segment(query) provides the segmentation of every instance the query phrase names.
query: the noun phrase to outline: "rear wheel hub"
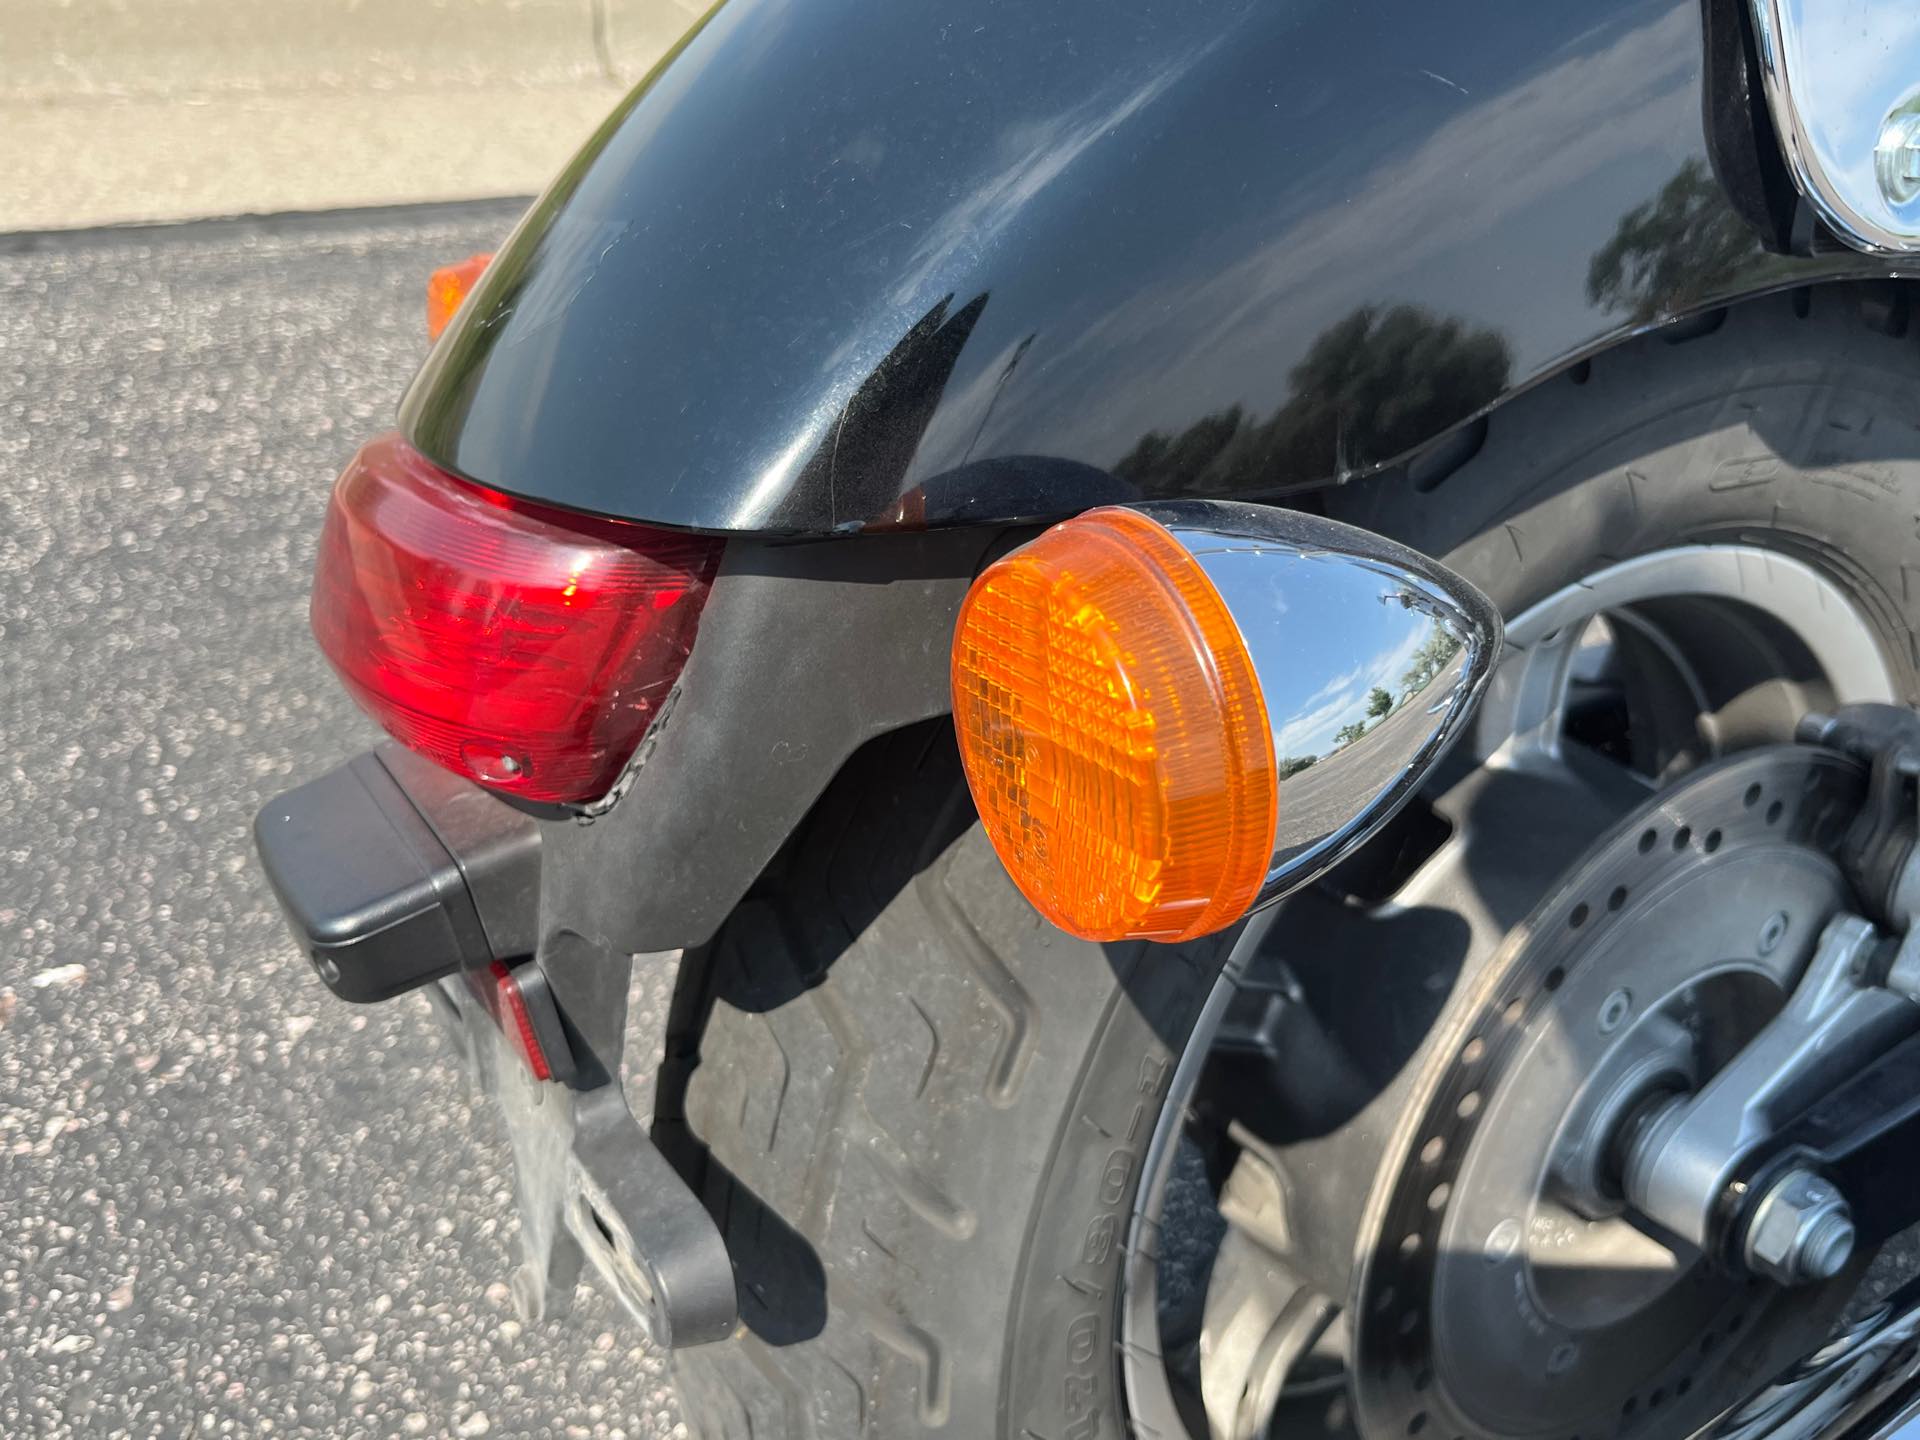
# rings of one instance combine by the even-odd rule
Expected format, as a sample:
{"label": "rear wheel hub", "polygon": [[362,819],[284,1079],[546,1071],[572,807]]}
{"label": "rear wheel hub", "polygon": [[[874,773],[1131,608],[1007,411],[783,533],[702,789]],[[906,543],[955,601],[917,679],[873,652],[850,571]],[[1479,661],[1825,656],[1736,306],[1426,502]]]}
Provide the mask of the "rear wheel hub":
{"label": "rear wheel hub", "polygon": [[1604,837],[1455,995],[1384,1163],[1362,1238],[1364,1261],[1354,1293],[1353,1396],[1363,1434],[1599,1437],[1627,1433],[1657,1417],[1661,1433],[1680,1433],[1819,1340],[1847,1285],[1791,1295],[1742,1276],[1628,1211],[1618,1198],[1616,1139],[1639,1107],[1700,1083],[1743,1046],[1779,1008],[1828,917],[1847,901],[1847,886],[1830,852],[1858,806],[1864,782],[1860,767],[1822,751],[1782,746],[1713,767],[1673,788]]}

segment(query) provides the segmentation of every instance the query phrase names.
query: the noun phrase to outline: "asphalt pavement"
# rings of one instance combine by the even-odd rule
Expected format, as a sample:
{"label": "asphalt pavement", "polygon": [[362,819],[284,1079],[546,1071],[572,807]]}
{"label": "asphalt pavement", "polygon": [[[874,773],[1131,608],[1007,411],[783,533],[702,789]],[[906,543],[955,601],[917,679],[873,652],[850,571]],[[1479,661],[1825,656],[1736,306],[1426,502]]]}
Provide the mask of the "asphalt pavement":
{"label": "asphalt pavement", "polygon": [[583,1287],[572,1320],[522,1328],[506,1299],[515,1230],[505,1143],[418,1000],[356,1011],[328,996],[289,941],[253,859],[248,824],[265,798],[366,746],[375,734],[330,678],[305,628],[307,582],[329,484],[358,441],[389,426],[398,395],[425,351],[422,286],[430,267],[497,243],[520,206],[497,204],[0,240],[0,1436],[682,1436],[662,1362],[599,1292]]}

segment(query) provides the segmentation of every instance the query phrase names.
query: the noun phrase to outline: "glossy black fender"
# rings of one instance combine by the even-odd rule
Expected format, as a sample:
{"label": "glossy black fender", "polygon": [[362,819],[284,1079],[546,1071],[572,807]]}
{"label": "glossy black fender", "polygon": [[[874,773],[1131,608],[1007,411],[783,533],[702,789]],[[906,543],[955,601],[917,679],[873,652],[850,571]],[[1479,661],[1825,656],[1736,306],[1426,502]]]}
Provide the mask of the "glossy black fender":
{"label": "glossy black fender", "polygon": [[1639,327],[1756,290],[1890,268],[1841,251],[1783,257],[1790,214],[1772,137],[1746,89],[1744,0],[1602,0],[1591,3],[1274,0],[728,0],[623,105],[529,214],[411,390],[403,422],[423,451],[469,478],[576,507],[698,529],[810,535],[1042,518],[1110,500],[1190,493],[1266,497],[1391,462],[1542,375]]}

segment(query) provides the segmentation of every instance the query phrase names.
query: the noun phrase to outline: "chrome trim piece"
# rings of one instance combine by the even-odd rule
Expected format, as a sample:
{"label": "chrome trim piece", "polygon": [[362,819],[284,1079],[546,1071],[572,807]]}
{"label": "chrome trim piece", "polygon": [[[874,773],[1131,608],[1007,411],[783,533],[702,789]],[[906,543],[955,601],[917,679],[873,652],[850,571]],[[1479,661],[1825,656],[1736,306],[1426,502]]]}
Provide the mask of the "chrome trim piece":
{"label": "chrome trim piece", "polygon": [[1121,1294],[1121,1363],[1133,1433],[1173,1440],[1189,1434],[1168,1386],[1165,1359],[1157,1342],[1160,1221],[1173,1159],[1189,1104],[1201,1080],[1212,1043],[1250,966],[1281,912],[1270,909],[1252,915],[1241,929],[1195,1023],[1190,1040],[1181,1053],[1142,1161],[1142,1177],[1127,1230],[1125,1284]]}
{"label": "chrome trim piece", "polygon": [[1920,1387],[1920,1282],[1911,1282],[1872,1313],[1850,1325],[1819,1350],[1794,1365],[1747,1401],[1695,1435],[1692,1440],[1897,1440],[1910,1440],[1915,1431],[1916,1387]]}
{"label": "chrome trim piece", "polygon": [[1485,596],[1443,566],[1385,538],[1319,517],[1238,502],[1184,500],[1137,507],[1170,530],[1203,569],[1225,601],[1252,655],[1269,713],[1281,775],[1279,813],[1270,867],[1257,904],[1269,903],[1315,878],[1357,848],[1395,813],[1466,727],[1493,671],[1501,646],[1501,619]]}
{"label": "chrome trim piece", "polygon": [[1907,0],[1753,0],[1762,80],[1788,165],[1802,194],[1824,222],[1846,243],[1869,253],[1920,254],[1920,7]]}

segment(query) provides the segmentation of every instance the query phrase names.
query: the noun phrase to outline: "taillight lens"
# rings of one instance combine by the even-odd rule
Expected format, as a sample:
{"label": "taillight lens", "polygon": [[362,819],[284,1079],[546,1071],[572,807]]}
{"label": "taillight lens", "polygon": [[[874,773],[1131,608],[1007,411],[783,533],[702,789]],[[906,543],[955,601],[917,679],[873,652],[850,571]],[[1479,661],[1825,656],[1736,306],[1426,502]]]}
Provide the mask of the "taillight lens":
{"label": "taillight lens", "polygon": [[337,481],[323,533],[311,606],[311,624],[320,646],[356,700],[398,741],[457,772],[506,793],[541,802],[583,803],[608,792],[684,666],[718,559],[719,541],[550,509],[464,482],[436,468],[396,434],[364,445]]}

